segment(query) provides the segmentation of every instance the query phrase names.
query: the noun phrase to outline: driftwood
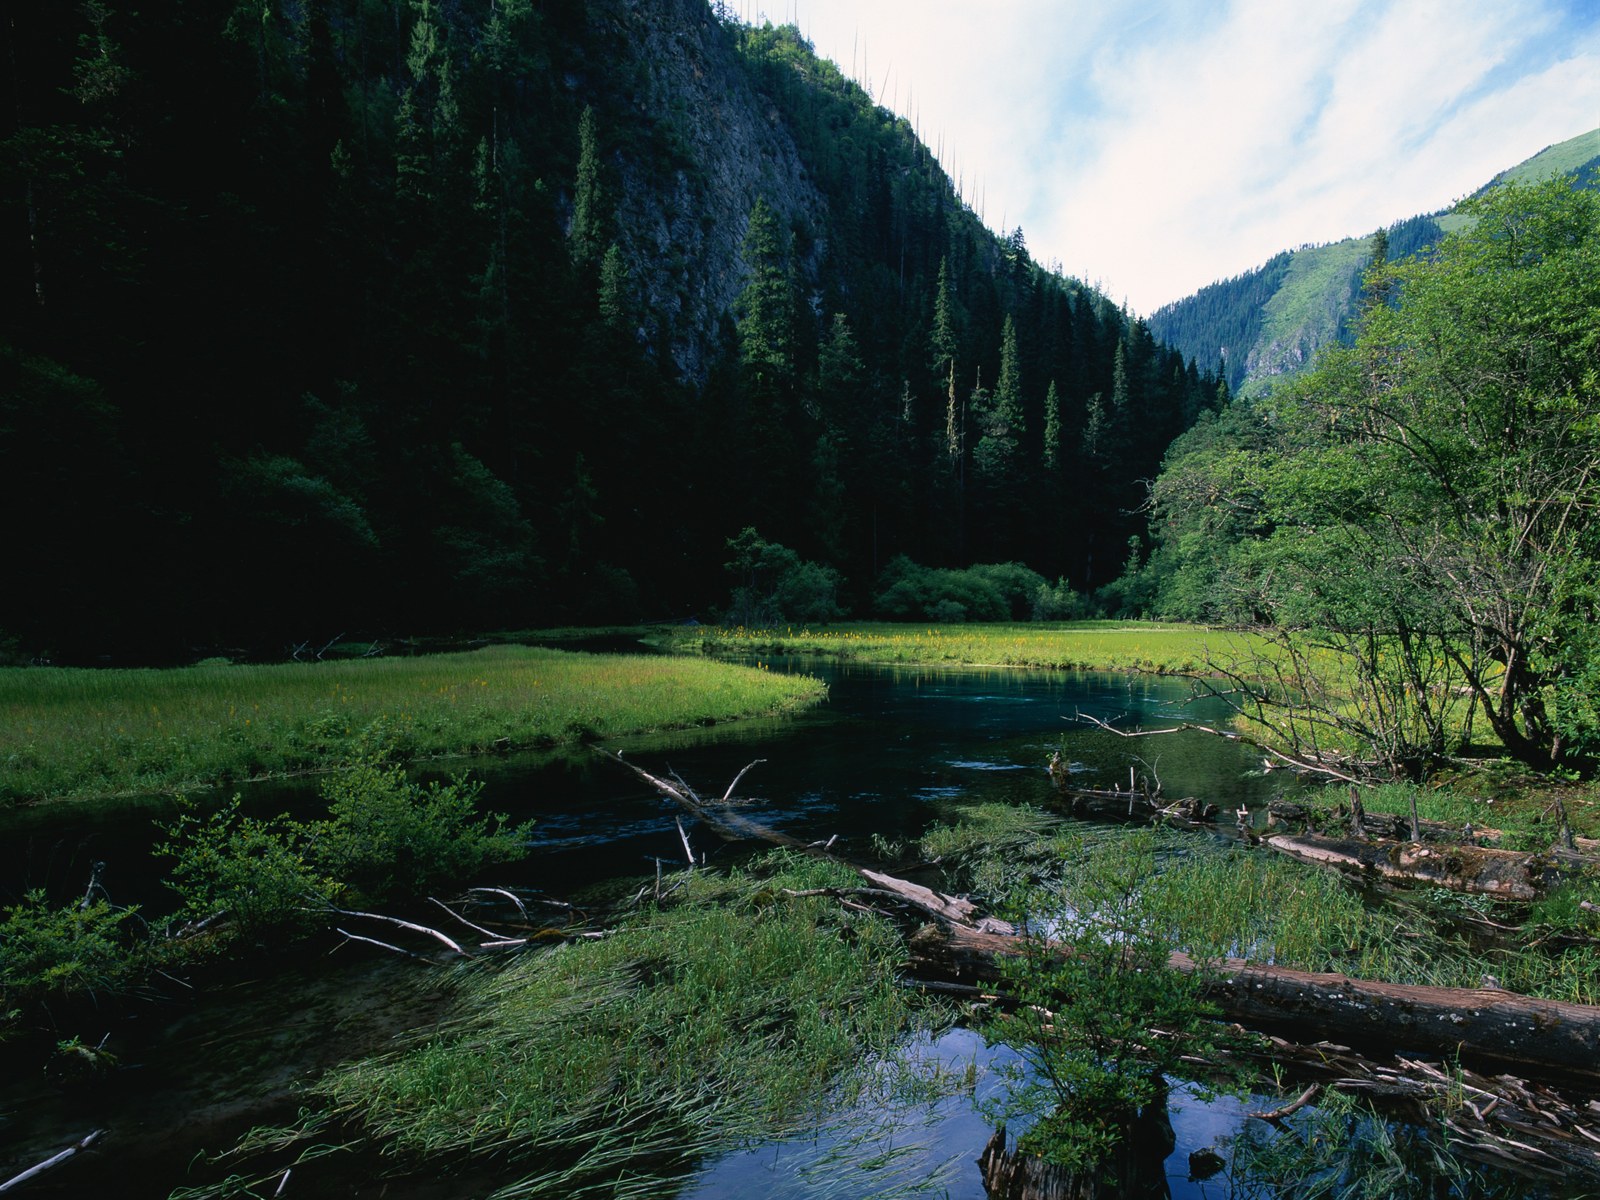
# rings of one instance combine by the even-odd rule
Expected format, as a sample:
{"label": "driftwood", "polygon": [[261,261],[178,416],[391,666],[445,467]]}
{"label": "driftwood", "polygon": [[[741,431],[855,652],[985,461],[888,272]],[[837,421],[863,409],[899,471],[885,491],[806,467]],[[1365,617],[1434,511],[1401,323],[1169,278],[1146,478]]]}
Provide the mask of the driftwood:
{"label": "driftwood", "polygon": [[[1578,838],[1578,851],[1521,852],[1476,845],[1461,827],[1421,821],[1414,839],[1411,821],[1403,816],[1363,812],[1357,796],[1349,812],[1322,810],[1296,801],[1272,801],[1267,810],[1267,831],[1262,835],[1240,823],[1236,829],[1218,822],[1218,807],[1190,797],[1166,802],[1151,788],[1087,789],[1074,786],[1058,756],[1049,761],[1050,777],[1074,814],[1110,820],[1162,821],[1183,828],[1236,832],[1242,839],[1312,864],[1334,868],[1351,875],[1393,883],[1421,885],[1515,901],[1532,901],[1575,872],[1600,864],[1600,860],[1583,852],[1593,843]],[[1303,827],[1330,815],[1347,819],[1352,834],[1338,837]],[[1472,837],[1492,832],[1479,829]]]}
{"label": "driftwood", "polygon": [[[683,780],[666,781],[626,761],[620,754],[599,751],[668,797],[682,804],[720,836],[730,840],[758,840],[832,858],[847,866],[878,891],[923,914],[945,922],[989,930],[1011,931],[1009,923],[990,918],[979,919],[974,905],[966,899],[947,895],[915,883],[846,862],[829,853],[833,838],[826,843],[805,843],[727,809],[713,812]],[[725,804],[732,798],[732,785],[721,801]],[[753,762],[740,772],[735,783],[751,768]]]}
{"label": "driftwood", "polygon": [[96,1129],[71,1146],[0,1184],[0,1193],[10,1191],[60,1165],[93,1145],[101,1136],[103,1131]]}
{"label": "driftwood", "polygon": [[[1231,959],[1202,963],[1176,951],[1168,964],[1183,973],[1203,975],[1205,992],[1229,1018],[1258,1027],[1313,1027],[1322,1035],[1356,1046],[1428,1050],[1484,1065],[1510,1066],[1538,1077],[1600,1089],[1600,1007],[1531,998],[1494,988],[1458,989],[1356,980],[1337,973],[1310,972]],[[906,880],[851,865],[870,885],[938,922],[921,927],[908,941],[912,967],[917,973],[952,982],[988,982],[1000,979],[999,963],[1022,952],[1026,944],[1005,922],[979,922],[970,901],[945,895]],[[791,847],[803,844],[739,815],[739,828],[748,835]],[[608,756],[674,799],[686,788],[664,782],[616,756]],[[724,824],[737,814],[723,812],[707,818]],[[1053,944],[1058,953],[1071,954],[1070,946]]]}

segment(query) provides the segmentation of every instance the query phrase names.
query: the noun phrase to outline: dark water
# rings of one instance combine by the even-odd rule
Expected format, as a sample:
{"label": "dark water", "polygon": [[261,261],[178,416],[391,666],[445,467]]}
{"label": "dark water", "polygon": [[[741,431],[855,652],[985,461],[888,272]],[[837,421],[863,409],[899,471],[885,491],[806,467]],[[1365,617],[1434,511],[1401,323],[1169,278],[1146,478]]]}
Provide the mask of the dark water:
{"label": "dark water", "polygon": [[[738,788],[752,817],[799,838],[838,838],[841,850],[865,850],[874,835],[907,840],[977,800],[1047,805],[1054,794],[1044,765],[1061,748],[1086,785],[1126,782],[1131,757],[1142,756],[1139,772],[1159,774],[1167,796],[1198,795],[1230,807],[1262,803],[1289,781],[1251,770],[1258,765],[1240,746],[1198,733],[1125,741],[1074,719],[1079,711],[1129,727],[1215,718],[1176,681],[1119,675],[878,667],[764,660],[771,669],[805,669],[829,680],[828,703],[794,719],[742,723],[611,744],[654,774],[674,770],[704,795],[717,798],[744,765],[763,758]],[[253,976],[217,981],[193,997],[178,989],[144,1019],[150,1032],[117,1027],[122,1067],[109,1078],[65,1091],[33,1073],[0,1079],[0,1180],[101,1126],[109,1133],[90,1161],[64,1168],[25,1194],[159,1196],[180,1183],[195,1151],[224,1148],[250,1123],[284,1119],[293,1112],[293,1086],[346,1057],[381,1049],[395,1033],[426,1026],[445,1011],[425,972],[376,952],[347,947],[328,959],[293,956],[252,966]],[[856,1114],[844,1133],[745,1148],[707,1164],[682,1193],[690,1198],[765,1196],[798,1200],[896,1194],[982,1197],[975,1161],[990,1130],[974,1108],[996,1054],[970,1033],[955,1030],[920,1050],[956,1070],[973,1069],[974,1091],[899,1114],[884,1128],[881,1113]],[[673,807],[615,764],[581,750],[472,761],[489,808],[537,821],[532,856],[501,881],[567,896],[620,876],[651,875],[658,857],[675,867],[682,853]],[[89,861],[105,861],[114,899],[160,905],[159,866],[149,863],[150,811],[125,819],[106,816],[8,830],[3,849],[8,879],[57,884],[84,876]],[[1172,1196],[1194,1197],[1244,1194],[1188,1179],[1188,1154],[1238,1130],[1244,1119],[1238,1101],[1204,1102],[1180,1088],[1173,1093],[1177,1148],[1167,1162]],[[307,805],[315,794],[310,784],[258,790],[246,799],[264,812]],[[736,852],[686,821],[694,848],[714,860]]]}
{"label": "dark water", "polygon": [[[840,849],[863,849],[875,834],[890,840],[909,838],[978,801],[1047,804],[1054,793],[1045,769],[1052,752],[1061,747],[1086,785],[1126,784],[1133,755],[1141,755],[1140,775],[1153,766],[1169,796],[1198,795],[1229,806],[1262,803],[1289,781],[1251,771],[1259,764],[1239,746],[1205,734],[1186,733],[1139,741],[1119,739],[1075,719],[1080,712],[1120,724],[1158,727],[1222,714],[1186,703],[1189,689],[1177,680],[1089,673],[879,667],[763,658],[771,669],[805,670],[829,681],[829,699],[820,708],[782,722],[745,722],[685,735],[611,743],[633,761],[659,775],[671,768],[703,795],[717,797],[752,760],[766,760],[746,774],[736,793],[750,802],[748,815],[794,837],[837,838]],[[474,771],[486,781],[485,802],[496,810],[537,817],[538,871],[554,890],[603,874],[649,868],[649,857],[681,855],[672,806],[618,767],[595,754],[531,761],[504,760]],[[697,850],[716,851],[716,843],[691,831]]]}

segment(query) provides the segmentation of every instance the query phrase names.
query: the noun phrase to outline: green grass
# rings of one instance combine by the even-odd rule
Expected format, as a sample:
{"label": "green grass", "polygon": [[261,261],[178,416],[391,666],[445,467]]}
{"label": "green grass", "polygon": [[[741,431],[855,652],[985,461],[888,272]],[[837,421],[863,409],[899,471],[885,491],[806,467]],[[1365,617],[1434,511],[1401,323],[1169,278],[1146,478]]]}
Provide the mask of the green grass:
{"label": "green grass", "polygon": [[1090,621],[1069,623],[937,624],[857,623],[833,625],[815,630],[800,626],[772,629],[706,627],[672,630],[667,640],[674,649],[750,655],[824,655],[862,662],[931,664],[1178,673],[1206,670],[1207,651],[1221,652],[1241,635],[1200,626],[1138,622]]}
{"label": "green grass", "polygon": [[855,883],[846,869],[779,852],[746,873],[685,875],[670,906],[646,910],[605,937],[520,956],[502,969],[478,969],[459,977],[458,1016],[440,1032],[400,1052],[335,1069],[312,1089],[310,1127],[256,1136],[257,1144],[308,1147],[336,1129],[339,1141],[357,1137],[403,1163],[505,1159],[496,1196],[671,1196],[698,1159],[717,1150],[808,1129],[838,1107],[893,1100],[893,1077],[873,1070],[925,1022],[923,1001],[898,981],[904,945],[885,918],[847,910],[830,896],[794,897],[784,891]]}
{"label": "green grass", "polygon": [[[1584,940],[1485,949],[1474,945],[1458,930],[1454,917],[1479,900],[1431,890],[1412,892],[1403,904],[1374,903],[1349,886],[1339,874],[1258,849],[1219,846],[1211,836],[1164,829],[1150,842],[1161,869],[1142,889],[1143,916],[1164,940],[1202,960],[1230,957],[1399,984],[1476,988],[1487,973],[1498,977],[1505,988],[1527,995],[1590,1004],[1600,1003],[1600,943]],[[1082,824],[1033,809],[978,805],[953,823],[930,830],[919,843],[924,855],[939,858],[947,873],[945,889],[992,897],[1008,886],[1037,886],[1074,869],[1086,849],[1131,843],[1133,830],[1101,827],[1084,832]],[[1553,926],[1577,930],[1591,927],[1586,919],[1559,920],[1558,912],[1531,926],[1528,937],[1538,939]],[[1573,908],[1594,886],[1586,881],[1565,900]]]}
{"label": "green grass", "polygon": [[551,649],[499,646],[461,654],[265,666],[205,665],[165,670],[0,669],[0,806],[154,792],[180,792],[227,782],[329,769],[363,748],[382,745],[407,758],[471,754],[602,738],[792,711],[820,700],[826,687],[814,679],[695,658],[580,654]]}

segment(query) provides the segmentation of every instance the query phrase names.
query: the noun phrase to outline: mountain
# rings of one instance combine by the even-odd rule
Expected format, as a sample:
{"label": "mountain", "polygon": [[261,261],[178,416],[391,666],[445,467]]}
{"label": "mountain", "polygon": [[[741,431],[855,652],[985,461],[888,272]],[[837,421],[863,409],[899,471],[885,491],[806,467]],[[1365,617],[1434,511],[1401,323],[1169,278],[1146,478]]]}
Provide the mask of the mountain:
{"label": "mountain", "polygon": [[[1204,366],[1224,373],[1231,390],[1248,395],[1268,385],[1273,378],[1293,373],[1307,365],[1321,346],[1346,338],[1359,295],[1361,275],[1372,258],[1373,242],[1371,234],[1279,253],[1260,267],[1204,288],[1155,312],[1148,320],[1153,335]],[[1486,189],[1502,179],[1529,180],[1564,174],[1585,179],[1600,163],[1599,129],[1547,148],[1486,184]],[[1448,210],[1400,221],[1387,229],[1389,257],[1400,259],[1427,248],[1465,219]]]}
{"label": "mountain", "polygon": [[15,97],[0,120],[0,502],[13,517],[0,599],[0,657],[78,662],[169,660],[213,652],[272,654],[304,641],[709,614],[728,601],[730,544],[748,529],[795,552],[864,616],[893,568],[1015,562],[1084,590],[1115,578],[1141,525],[1135,511],[1168,443],[1216,400],[1218,383],[1093,289],[1034,264],[1021,231],[987,231],[912,129],[815,53],[794,27],[747,27],[703,0],[88,0],[22,7],[10,20]]}

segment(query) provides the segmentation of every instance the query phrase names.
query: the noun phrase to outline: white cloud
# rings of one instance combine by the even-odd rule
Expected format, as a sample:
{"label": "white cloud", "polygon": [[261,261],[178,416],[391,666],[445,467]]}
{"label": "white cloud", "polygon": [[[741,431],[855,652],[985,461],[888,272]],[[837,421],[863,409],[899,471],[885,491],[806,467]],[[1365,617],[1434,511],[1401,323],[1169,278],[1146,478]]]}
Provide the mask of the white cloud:
{"label": "white cloud", "polygon": [[1600,13],[1576,9],[1577,28],[1564,27],[1554,0],[1325,0],[1305,7],[1271,0],[1237,0],[1226,7],[1173,1],[1113,4],[1052,0],[789,0],[786,12],[830,58],[869,83],[881,101],[918,120],[924,141],[944,148],[944,161],[993,228],[1023,225],[1034,256],[1095,282],[1142,313],[1256,264],[1283,248],[1364,233],[1383,223],[1444,206],[1544,146],[1600,126]]}

